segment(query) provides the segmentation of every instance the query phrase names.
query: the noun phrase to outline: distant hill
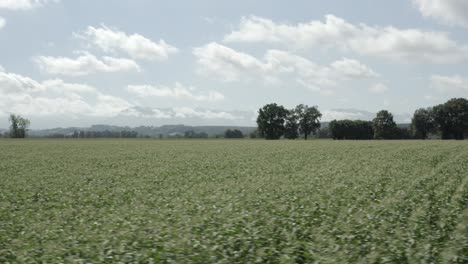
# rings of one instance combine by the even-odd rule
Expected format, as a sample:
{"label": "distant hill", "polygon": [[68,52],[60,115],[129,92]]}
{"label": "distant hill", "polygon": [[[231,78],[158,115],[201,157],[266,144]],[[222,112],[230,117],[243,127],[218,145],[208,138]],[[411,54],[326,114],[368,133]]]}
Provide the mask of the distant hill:
{"label": "distant hill", "polygon": [[182,135],[187,131],[191,130],[197,133],[206,132],[210,137],[214,137],[217,135],[223,135],[227,129],[237,129],[241,131],[245,134],[255,131],[256,127],[228,126],[189,126],[181,124],[179,125],[164,125],[159,127],[151,126],[127,127],[129,126],[115,126],[98,124],[100,125],[94,125],[90,127],[77,127],[59,128],[36,130],[32,130],[28,133],[30,137],[44,137],[54,135],[71,135],[76,131],[92,131],[97,132],[112,131],[134,131],[138,132],[138,135],[143,137],[147,136],[152,137],[159,137],[161,134],[164,137],[173,136],[178,134]]}

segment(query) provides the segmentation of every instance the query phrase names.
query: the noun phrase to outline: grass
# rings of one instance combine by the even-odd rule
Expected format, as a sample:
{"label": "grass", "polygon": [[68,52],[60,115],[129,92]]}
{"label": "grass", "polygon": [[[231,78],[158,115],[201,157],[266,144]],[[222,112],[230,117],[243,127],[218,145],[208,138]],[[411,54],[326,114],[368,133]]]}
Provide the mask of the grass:
{"label": "grass", "polygon": [[366,142],[336,141],[188,140],[0,140],[0,262],[91,263],[139,262],[148,263],[238,263],[255,262],[286,263],[468,263],[468,141],[370,141]]}

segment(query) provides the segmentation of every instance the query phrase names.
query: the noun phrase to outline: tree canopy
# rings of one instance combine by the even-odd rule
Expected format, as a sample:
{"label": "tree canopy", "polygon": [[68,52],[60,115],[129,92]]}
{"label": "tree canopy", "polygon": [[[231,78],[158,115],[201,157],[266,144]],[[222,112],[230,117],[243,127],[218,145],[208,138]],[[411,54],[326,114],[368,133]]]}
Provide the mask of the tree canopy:
{"label": "tree canopy", "polygon": [[261,108],[258,112],[259,114],[257,118],[257,122],[259,134],[263,137],[267,139],[279,139],[284,134],[285,126],[284,128],[285,122],[288,112],[284,107],[276,104],[277,103],[271,103],[273,104],[268,104]]}
{"label": "tree canopy", "polygon": [[320,127],[320,119],[322,116],[317,106],[310,106],[301,104],[296,107],[295,111],[298,117],[299,123],[299,129],[300,133],[304,135],[304,139],[308,140],[307,139],[310,134],[313,133],[315,134],[316,132]]}
{"label": "tree canopy", "polygon": [[24,118],[19,115],[11,114],[9,118],[10,124],[10,137],[13,138],[25,138],[27,134],[27,131],[30,125],[30,121],[29,120]]}
{"label": "tree canopy", "polygon": [[393,116],[389,111],[385,110],[381,110],[381,111],[377,113],[376,118],[374,118],[372,122],[373,122],[374,138],[377,139],[395,139],[399,133],[396,123],[394,121]]}

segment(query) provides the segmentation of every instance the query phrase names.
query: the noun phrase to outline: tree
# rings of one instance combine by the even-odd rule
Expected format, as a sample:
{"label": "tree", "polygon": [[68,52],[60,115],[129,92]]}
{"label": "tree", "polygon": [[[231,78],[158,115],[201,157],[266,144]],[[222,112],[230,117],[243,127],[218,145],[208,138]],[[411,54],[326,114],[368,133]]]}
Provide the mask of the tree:
{"label": "tree", "polygon": [[285,128],[285,120],[287,116],[288,111],[282,106],[280,106],[275,103],[271,104],[267,104],[258,111],[259,114],[257,118],[258,131],[260,136],[270,140],[273,139],[279,139],[283,135]]}
{"label": "tree", "polygon": [[254,129],[256,130],[250,132],[249,135],[250,138],[253,139],[257,138],[259,137],[258,133],[259,134],[257,129]]}
{"label": "tree", "polygon": [[9,118],[10,124],[11,122],[10,131],[10,137],[13,138],[25,138],[27,133],[28,128],[30,124],[29,120],[24,118],[19,115],[11,114]]}
{"label": "tree", "polygon": [[461,98],[453,98],[443,104],[435,106],[433,109],[434,116],[434,120],[437,127],[440,131],[442,135],[442,139],[456,139],[460,140],[464,139],[465,135],[468,131],[468,100]]}
{"label": "tree", "polygon": [[297,139],[299,136],[299,131],[298,116],[295,110],[289,110],[288,113],[286,117],[284,136],[288,139]]}
{"label": "tree", "polygon": [[320,119],[322,116],[317,106],[314,106],[310,107],[306,105],[301,104],[296,107],[295,112],[298,116],[299,128],[300,133],[304,135],[304,139],[307,140],[308,136],[312,133],[315,134],[316,132],[320,127]]}
{"label": "tree", "polygon": [[435,127],[434,118],[432,108],[420,108],[414,112],[413,119],[412,117],[411,127],[413,131],[414,137],[422,139],[427,139],[429,133],[433,132]]}
{"label": "tree", "polygon": [[373,139],[374,135],[372,124],[372,122],[359,120],[333,120],[329,125],[332,137],[339,140],[343,139],[362,140]]}
{"label": "tree", "polygon": [[237,129],[231,130],[229,129],[225,131],[224,136],[226,138],[244,138],[244,136],[242,132],[243,131],[241,131]]}
{"label": "tree", "polygon": [[373,120],[374,139],[394,139],[398,137],[399,132],[396,124],[393,119],[393,115],[391,113],[386,110],[381,110],[383,111],[378,112],[376,116]]}

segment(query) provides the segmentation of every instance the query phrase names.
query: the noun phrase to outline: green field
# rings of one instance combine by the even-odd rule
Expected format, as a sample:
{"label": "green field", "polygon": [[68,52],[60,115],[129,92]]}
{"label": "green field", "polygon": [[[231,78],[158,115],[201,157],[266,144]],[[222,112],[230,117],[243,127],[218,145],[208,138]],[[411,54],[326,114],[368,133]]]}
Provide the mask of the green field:
{"label": "green field", "polygon": [[282,263],[357,263],[468,263],[468,141],[370,141],[364,142],[316,140],[307,141],[213,140],[1,140],[0,148],[0,263],[11,262],[77,262],[210,263],[259,262]]}

